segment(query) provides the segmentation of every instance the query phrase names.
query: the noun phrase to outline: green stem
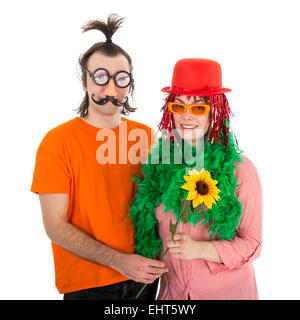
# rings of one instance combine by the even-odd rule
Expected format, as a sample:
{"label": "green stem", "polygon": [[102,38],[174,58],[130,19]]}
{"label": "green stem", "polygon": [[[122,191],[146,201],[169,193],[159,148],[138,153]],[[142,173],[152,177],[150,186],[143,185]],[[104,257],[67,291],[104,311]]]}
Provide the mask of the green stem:
{"label": "green stem", "polygon": [[[172,239],[175,244],[174,238],[174,234],[176,233],[176,230],[180,220],[183,216],[183,212],[181,212],[179,217],[176,222],[175,227],[175,231],[173,235],[172,234]],[[144,284],[143,286],[138,293],[136,297],[137,300],[141,294],[147,285],[148,284]],[[169,247],[168,247],[163,254],[159,260],[160,261],[162,260],[168,251],[169,249]]]}
{"label": "green stem", "polygon": [[147,285],[148,284],[144,284],[140,291],[138,293],[136,297],[136,299],[138,299],[140,295],[143,291]]}
{"label": "green stem", "polygon": [[175,244],[174,237],[174,236],[176,232],[177,227],[181,218],[182,218],[183,215],[182,212],[176,222],[175,227],[175,231],[173,235],[172,234],[172,239]]}

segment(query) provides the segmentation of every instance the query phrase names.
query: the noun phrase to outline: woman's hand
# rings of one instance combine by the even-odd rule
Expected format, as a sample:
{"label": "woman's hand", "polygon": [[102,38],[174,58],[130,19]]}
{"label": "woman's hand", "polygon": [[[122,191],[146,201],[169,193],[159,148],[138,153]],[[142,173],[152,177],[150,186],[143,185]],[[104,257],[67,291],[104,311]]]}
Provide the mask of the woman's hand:
{"label": "woman's hand", "polygon": [[198,258],[200,258],[200,241],[196,241],[192,239],[190,235],[185,233],[175,233],[174,238],[175,244],[171,238],[171,234],[167,241],[167,245],[169,248],[170,253],[172,254],[174,258],[178,258],[186,260],[190,260]]}
{"label": "woman's hand", "polygon": [[172,254],[174,258],[178,258],[186,260],[199,259],[203,259],[209,261],[220,263],[224,263],[223,262],[217,251],[215,247],[211,241],[199,241],[193,240],[189,234],[183,233],[175,233],[174,237],[175,243],[172,241],[171,234],[167,241],[167,245],[171,254]]}

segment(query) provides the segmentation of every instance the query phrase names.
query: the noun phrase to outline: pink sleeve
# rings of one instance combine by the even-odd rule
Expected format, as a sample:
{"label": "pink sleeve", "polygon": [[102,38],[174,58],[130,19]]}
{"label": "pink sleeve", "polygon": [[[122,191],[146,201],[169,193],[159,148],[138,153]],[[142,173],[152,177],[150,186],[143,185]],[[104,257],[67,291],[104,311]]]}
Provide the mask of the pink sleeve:
{"label": "pink sleeve", "polygon": [[207,261],[209,267],[211,272],[215,273],[239,268],[259,257],[262,243],[262,214],[263,210],[262,189],[259,177],[256,169],[252,162],[242,154],[243,162],[241,163],[236,163],[239,169],[236,171],[237,185],[241,185],[236,190],[236,194],[242,205],[242,214],[239,226],[236,231],[236,236],[229,241],[225,240],[213,240],[212,242],[223,262],[224,263],[218,263]]}

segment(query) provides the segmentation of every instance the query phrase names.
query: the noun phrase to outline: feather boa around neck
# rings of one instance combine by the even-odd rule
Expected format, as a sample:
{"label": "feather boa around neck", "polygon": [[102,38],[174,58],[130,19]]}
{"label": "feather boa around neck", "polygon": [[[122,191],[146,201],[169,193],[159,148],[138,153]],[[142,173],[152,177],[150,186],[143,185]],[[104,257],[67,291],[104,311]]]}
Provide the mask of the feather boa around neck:
{"label": "feather boa around neck", "polygon": [[[173,210],[177,220],[180,215],[180,210],[181,200],[187,196],[187,191],[180,187],[185,183],[183,176],[186,175],[186,169],[195,166],[195,163],[186,163],[183,159],[182,164],[174,164],[174,155],[175,143],[170,142],[170,163],[166,164],[162,163],[162,146],[165,142],[161,137],[156,145],[154,145],[147,160],[149,161],[142,166],[143,180],[138,177],[132,178],[138,185],[138,191],[134,200],[131,206],[129,215],[133,222],[136,233],[135,235],[136,243],[135,247],[136,253],[149,258],[155,258],[162,248],[162,241],[159,237],[156,231],[156,225],[158,222],[155,215],[155,208],[162,202],[165,207],[164,213]],[[217,187],[221,190],[219,201],[205,212],[195,214],[191,212],[189,222],[195,225],[201,221],[201,225],[209,222],[210,227],[208,231],[211,239],[213,235],[222,240],[229,240],[235,236],[235,231],[238,226],[242,211],[242,207],[240,202],[235,195],[236,179],[234,175],[234,169],[238,168],[234,165],[234,161],[242,162],[240,155],[241,152],[237,147],[230,131],[229,138],[225,151],[222,143],[214,144],[207,142],[204,148],[204,168],[211,173],[211,178],[218,181]],[[158,164],[151,164],[151,156],[155,151],[159,156],[159,160]],[[192,147],[194,154],[196,150]]]}

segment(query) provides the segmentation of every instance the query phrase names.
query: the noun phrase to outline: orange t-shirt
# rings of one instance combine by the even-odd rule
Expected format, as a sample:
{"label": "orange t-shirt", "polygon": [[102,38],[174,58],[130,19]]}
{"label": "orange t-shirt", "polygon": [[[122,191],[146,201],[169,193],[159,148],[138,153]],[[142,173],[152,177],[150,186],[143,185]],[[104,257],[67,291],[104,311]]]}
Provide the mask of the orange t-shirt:
{"label": "orange t-shirt", "polygon": [[[83,119],[77,117],[47,132],[38,149],[31,191],[35,193],[69,193],[69,204],[67,216],[69,222],[99,241],[110,247],[126,253],[134,253],[134,230],[131,219],[127,219],[131,203],[134,198],[136,190],[136,184],[131,180],[134,175],[140,175],[141,158],[145,159],[144,149],[146,153],[151,144],[151,128],[145,125],[122,117],[121,125],[110,130],[109,134],[105,137],[106,130],[97,128],[86,123]],[[60,293],[65,293],[98,286],[103,286],[123,281],[128,279],[116,271],[105,266],[88,261],[77,256],[57,245],[52,242],[55,270],[55,278],[56,286]],[[144,136],[139,136],[140,131],[144,131]],[[138,149],[138,143],[144,146]],[[109,162],[104,164],[105,159]]]}

